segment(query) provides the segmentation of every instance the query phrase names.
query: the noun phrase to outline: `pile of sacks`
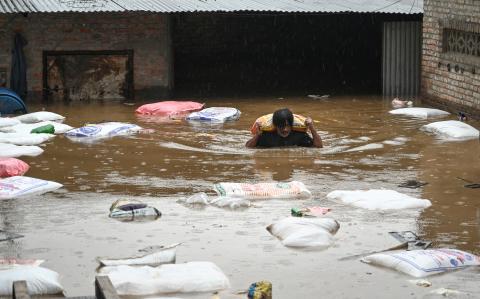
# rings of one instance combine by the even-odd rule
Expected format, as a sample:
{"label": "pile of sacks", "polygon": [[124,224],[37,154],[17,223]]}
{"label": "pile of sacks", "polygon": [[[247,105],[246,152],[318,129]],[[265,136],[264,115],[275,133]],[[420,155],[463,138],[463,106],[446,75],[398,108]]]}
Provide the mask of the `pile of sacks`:
{"label": "pile of sacks", "polygon": [[22,156],[39,156],[44,150],[38,146],[54,138],[56,134],[62,134],[74,128],[62,123],[66,117],[55,113],[46,111],[41,111],[8,118],[10,117],[0,117],[0,179],[0,195],[0,199],[5,199],[16,198],[22,196],[48,192],[63,187],[59,183],[33,178],[23,176],[30,168],[28,164],[16,158]]}
{"label": "pile of sacks", "polygon": [[37,146],[55,137],[55,134],[61,134],[74,128],[62,123],[65,117],[55,113],[45,111],[41,111],[10,118],[0,118],[0,158],[12,158],[23,156],[35,156],[40,155],[44,150]]}

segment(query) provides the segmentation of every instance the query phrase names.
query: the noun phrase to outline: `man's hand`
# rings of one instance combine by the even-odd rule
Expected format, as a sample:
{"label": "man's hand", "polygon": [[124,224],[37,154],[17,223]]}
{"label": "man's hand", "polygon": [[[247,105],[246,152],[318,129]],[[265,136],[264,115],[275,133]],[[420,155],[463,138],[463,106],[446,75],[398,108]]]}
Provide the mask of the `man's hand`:
{"label": "man's hand", "polygon": [[315,129],[313,125],[313,121],[312,118],[308,117],[307,117],[305,121],[305,125],[311,133],[312,134],[313,142],[313,146],[318,148],[322,148],[323,146],[323,144],[320,136]]}
{"label": "man's hand", "polygon": [[255,134],[251,139],[246,142],[245,146],[249,148],[253,148],[256,147],[258,140],[260,137],[262,133],[261,128],[261,124],[260,122],[256,122],[255,125]]}
{"label": "man's hand", "polygon": [[261,122],[256,122],[255,125],[255,130],[256,134],[254,134],[258,136],[262,134],[261,126]]}
{"label": "man's hand", "polygon": [[305,120],[305,126],[311,131],[313,131],[311,130],[315,128],[313,126],[313,122],[312,118],[308,117]]}

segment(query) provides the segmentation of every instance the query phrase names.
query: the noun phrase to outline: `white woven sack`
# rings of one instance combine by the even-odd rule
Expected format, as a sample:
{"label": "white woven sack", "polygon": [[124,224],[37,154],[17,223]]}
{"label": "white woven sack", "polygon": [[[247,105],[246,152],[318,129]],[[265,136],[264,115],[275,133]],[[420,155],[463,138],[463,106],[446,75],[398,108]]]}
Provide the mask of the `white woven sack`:
{"label": "white woven sack", "polygon": [[38,111],[40,112],[35,112],[22,115],[15,117],[18,120],[23,123],[29,123],[29,124],[41,122],[46,121],[50,121],[61,122],[66,118],[63,116],[52,112],[44,111]]}
{"label": "white woven sack", "polygon": [[369,210],[389,210],[412,209],[421,209],[431,206],[431,202],[426,199],[418,199],[393,190],[381,190],[374,189],[370,190],[354,190],[350,191],[344,190],[337,190],[330,192],[327,196],[328,199],[341,202],[345,204]]}
{"label": "white woven sack", "polygon": [[432,133],[442,138],[442,139],[453,140],[478,139],[480,135],[479,130],[467,124],[460,121],[452,120],[436,122],[422,126],[421,130]]}
{"label": "white woven sack", "polygon": [[10,133],[17,133],[28,134],[34,129],[42,126],[49,125],[49,124],[54,126],[55,134],[62,134],[68,131],[73,129],[74,128],[68,125],[52,121],[41,121],[43,122],[35,123],[23,123],[13,126],[9,127],[1,128],[0,129],[1,132]]}
{"label": "white woven sack", "polygon": [[142,296],[163,293],[172,293],[211,292],[218,291],[229,288],[229,280],[221,270],[214,264],[210,262],[191,262],[180,264],[165,264],[158,267],[142,266],[143,267],[121,266],[117,266],[105,267],[100,270],[100,274],[108,275],[114,287],[120,295],[131,295]]}
{"label": "white woven sack", "polygon": [[431,275],[442,273],[447,271],[460,269],[471,266],[476,266],[480,265],[480,258],[472,254],[463,251],[452,249],[431,249],[427,250],[419,250],[379,253],[370,255],[362,259],[363,262],[390,268],[414,277],[425,277]]}
{"label": "white woven sack", "polygon": [[40,133],[36,134],[24,133],[4,133],[0,132],[0,143],[6,143],[18,145],[36,145],[41,144],[55,137],[55,135],[51,134]]}
{"label": "white woven sack", "polygon": [[305,199],[311,197],[311,193],[302,182],[297,181],[287,182],[248,184],[244,183],[222,183],[214,184],[214,189],[219,196],[238,197],[254,200],[255,199],[281,199],[300,198]]}
{"label": "white woven sack", "polygon": [[338,222],[331,218],[313,218],[289,217],[281,220],[268,226],[267,229],[270,233],[280,239],[283,245],[291,247],[316,248],[321,249],[329,247],[333,242],[333,236],[338,230],[340,226]]}
{"label": "white woven sack", "polygon": [[74,141],[92,141],[109,137],[130,135],[134,134],[142,130],[142,127],[134,124],[118,122],[105,122],[107,123],[94,124],[90,124],[86,126],[74,129],[67,132],[65,134],[68,138]]}
{"label": "white woven sack", "polygon": [[37,156],[43,153],[43,149],[37,146],[19,146],[12,144],[0,143],[0,158],[14,158],[22,156]]}
{"label": "white woven sack", "polygon": [[186,120],[191,121],[201,121],[221,123],[227,121],[231,121],[236,120],[240,117],[241,113],[238,109],[229,107],[210,107],[197,112],[193,112],[186,117]]}
{"label": "white woven sack", "polygon": [[28,293],[30,295],[58,294],[63,292],[63,288],[59,281],[59,274],[51,270],[42,267],[34,266],[27,266],[15,265],[8,269],[4,269],[0,270],[0,296],[7,296],[12,295],[12,290],[13,282],[22,280],[26,281]]}
{"label": "white woven sack", "polygon": [[24,176],[15,176],[2,179],[0,179],[0,199],[8,199],[21,197],[36,194],[41,194],[55,190],[62,187],[63,185],[56,182],[38,179],[30,177]]}
{"label": "white woven sack", "polygon": [[19,124],[20,122],[20,121],[14,118],[2,117],[0,117],[0,128],[5,127],[13,126]]}
{"label": "white woven sack", "polygon": [[397,109],[389,111],[390,114],[398,115],[402,115],[419,118],[424,118],[435,117],[446,116],[450,114],[451,113],[442,110],[430,108],[400,108],[402,109]]}

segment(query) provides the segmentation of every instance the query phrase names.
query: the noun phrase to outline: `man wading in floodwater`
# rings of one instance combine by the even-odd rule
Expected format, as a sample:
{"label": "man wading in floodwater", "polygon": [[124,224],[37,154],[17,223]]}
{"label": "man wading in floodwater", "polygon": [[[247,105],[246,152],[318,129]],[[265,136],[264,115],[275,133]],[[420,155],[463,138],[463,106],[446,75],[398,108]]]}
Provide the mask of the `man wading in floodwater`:
{"label": "man wading in floodwater", "polygon": [[246,147],[252,148],[259,147],[267,148],[276,147],[291,146],[314,147],[320,148],[323,146],[321,138],[315,129],[311,118],[309,116],[305,121],[305,125],[307,129],[313,135],[311,136],[305,132],[300,132],[292,130],[294,119],[292,112],[289,109],[285,108],[276,111],[273,113],[272,122],[275,127],[275,130],[271,132],[265,132],[261,130],[259,121],[255,123],[256,128],[255,135],[250,140],[246,142]]}

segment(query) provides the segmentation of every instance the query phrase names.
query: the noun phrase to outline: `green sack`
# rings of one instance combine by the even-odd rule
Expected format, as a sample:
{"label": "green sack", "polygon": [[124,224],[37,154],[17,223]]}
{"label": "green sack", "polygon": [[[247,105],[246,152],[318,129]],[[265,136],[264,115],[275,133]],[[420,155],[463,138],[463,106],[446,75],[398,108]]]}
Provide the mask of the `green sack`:
{"label": "green sack", "polygon": [[32,129],[30,133],[41,133],[54,134],[55,130],[54,126],[50,124],[42,126]]}

